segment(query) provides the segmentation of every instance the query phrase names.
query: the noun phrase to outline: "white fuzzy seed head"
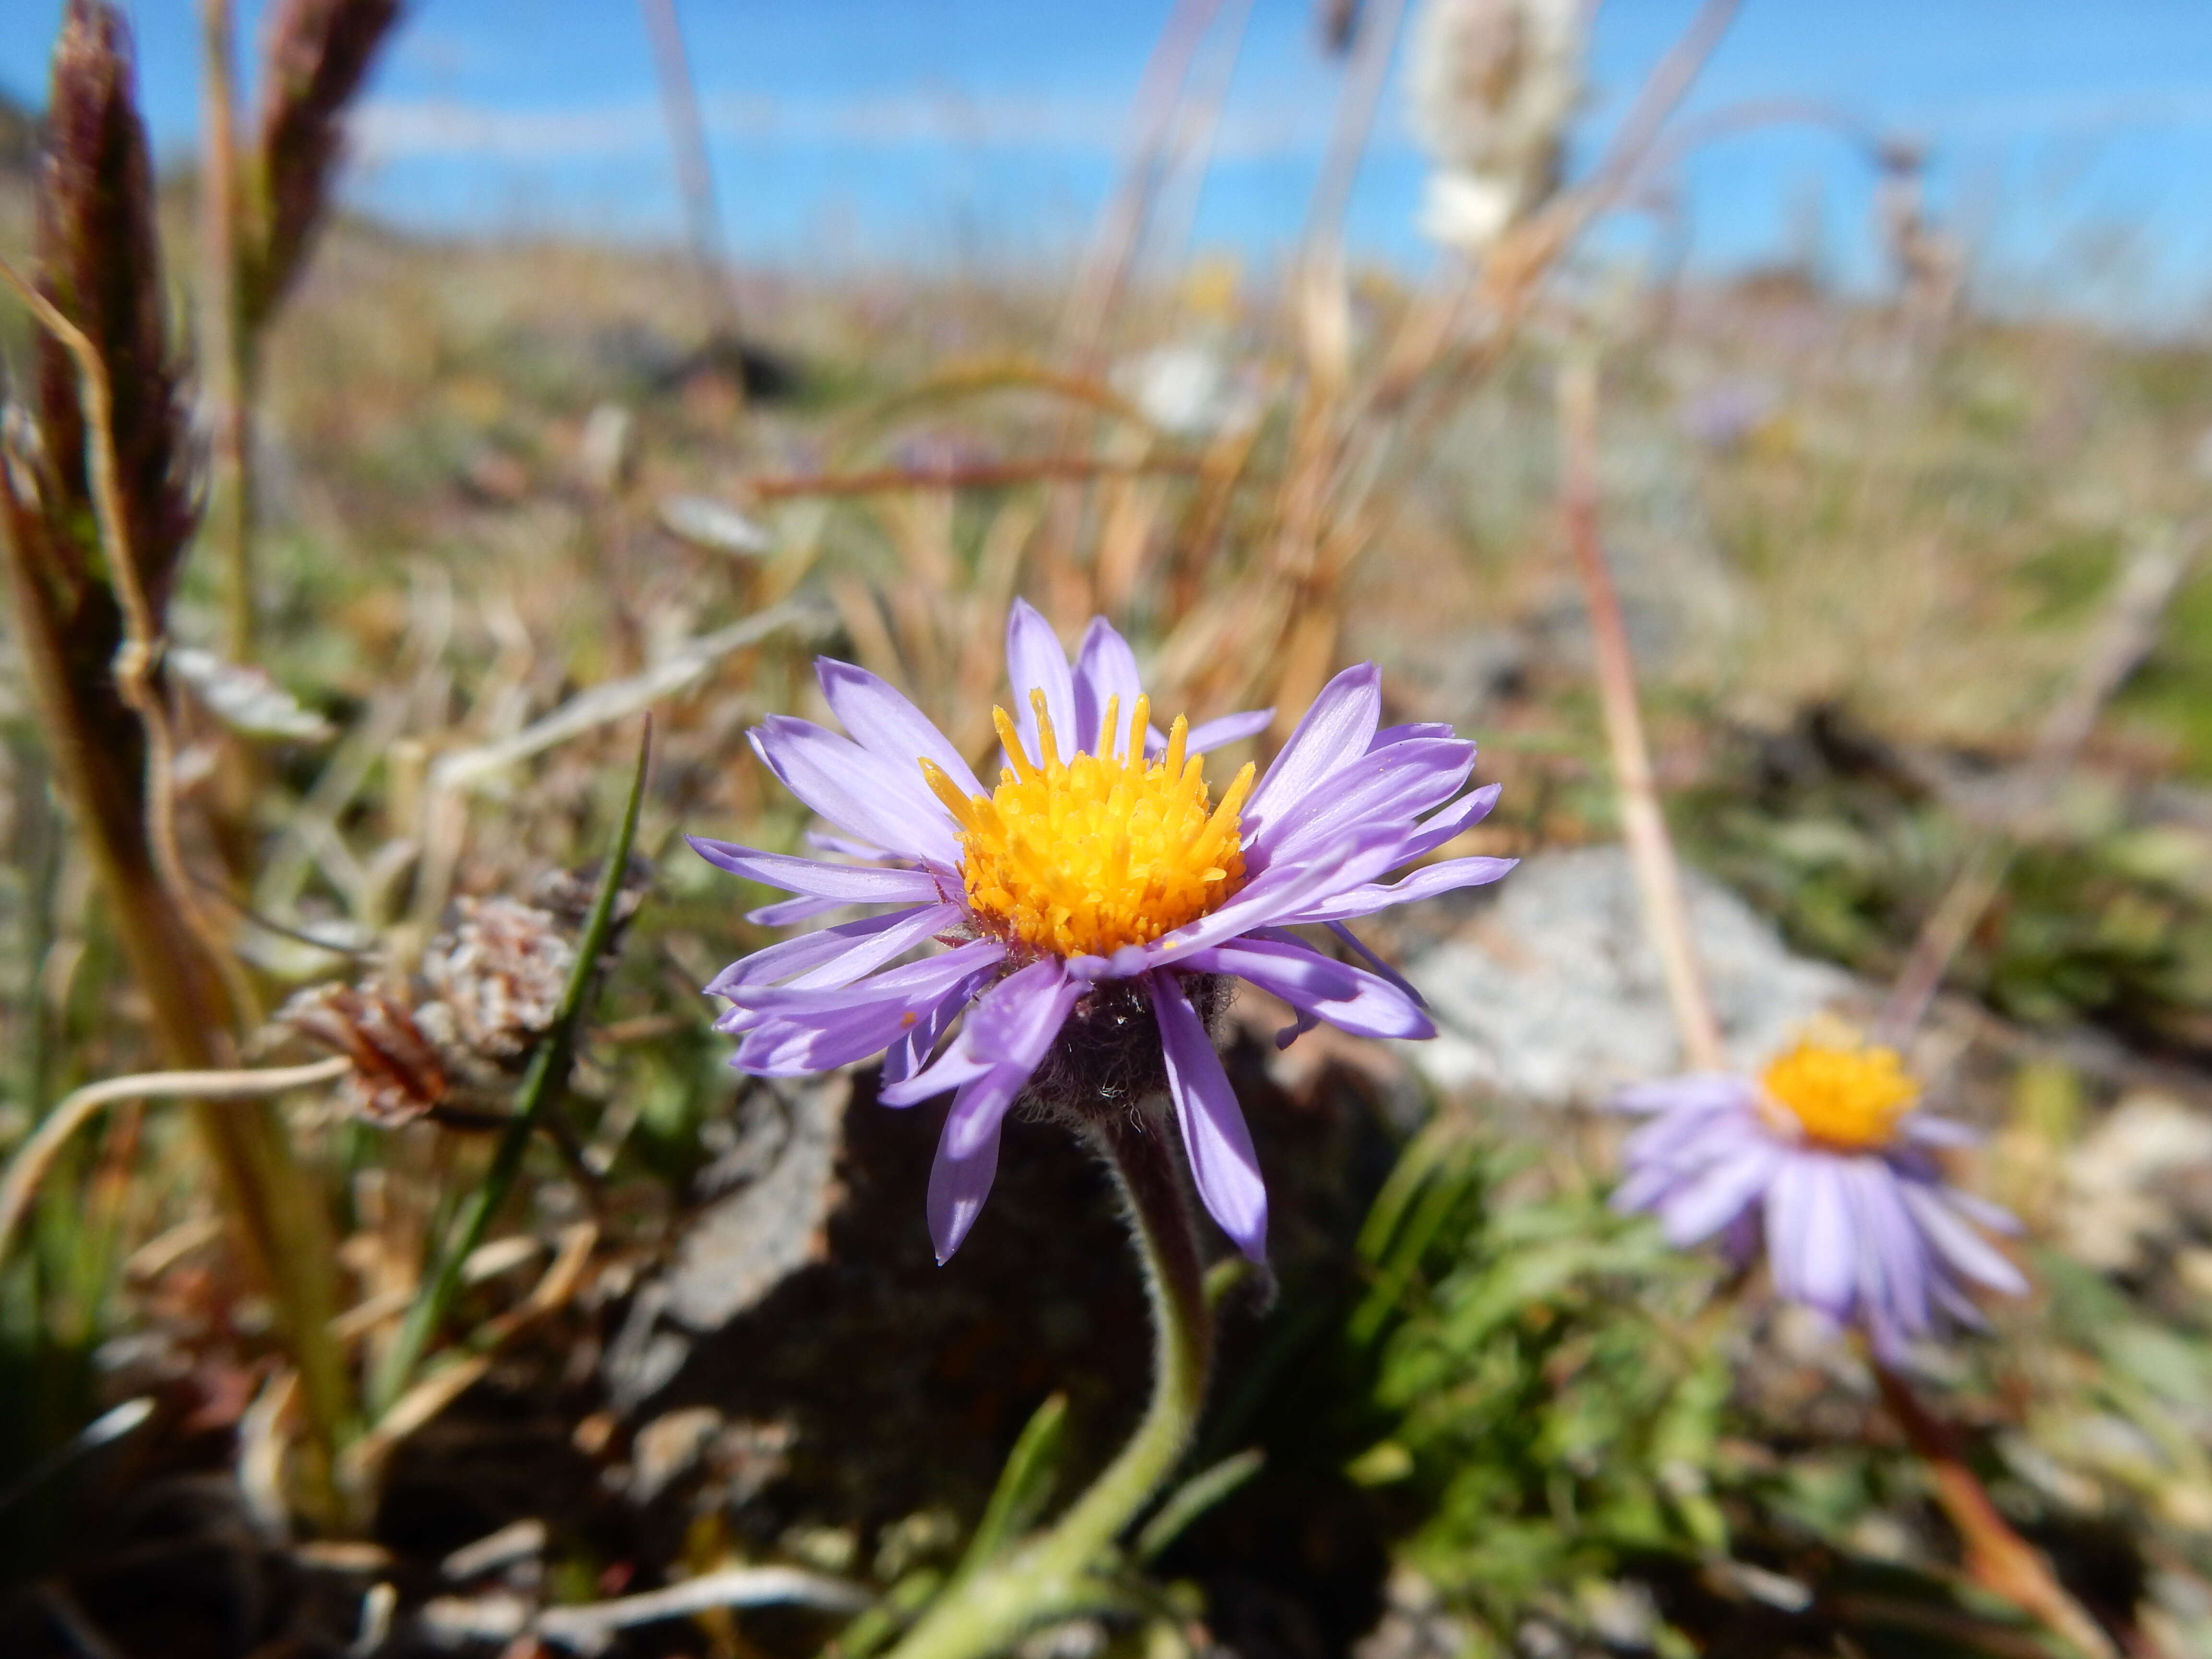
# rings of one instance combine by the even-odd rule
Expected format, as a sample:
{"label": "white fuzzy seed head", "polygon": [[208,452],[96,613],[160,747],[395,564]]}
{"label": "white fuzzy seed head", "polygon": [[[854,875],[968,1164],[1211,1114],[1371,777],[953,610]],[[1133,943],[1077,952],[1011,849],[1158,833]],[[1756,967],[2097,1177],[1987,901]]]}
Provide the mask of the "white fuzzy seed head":
{"label": "white fuzzy seed head", "polygon": [[1409,78],[1414,127],[1435,163],[1425,188],[1420,228],[1434,240],[1479,254],[1544,203],[1556,188],[1565,131],[1581,99],[1585,17],[1583,0],[1426,0],[1413,27]]}

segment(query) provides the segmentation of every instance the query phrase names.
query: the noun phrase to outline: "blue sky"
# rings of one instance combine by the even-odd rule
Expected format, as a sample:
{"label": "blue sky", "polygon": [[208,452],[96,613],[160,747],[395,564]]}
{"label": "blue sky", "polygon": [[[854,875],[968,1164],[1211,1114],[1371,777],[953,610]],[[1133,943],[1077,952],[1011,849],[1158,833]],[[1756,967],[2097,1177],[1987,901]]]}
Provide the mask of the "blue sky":
{"label": "blue sky", "polygon": [[[741,256],[785,264],[1054,258],[1075,244],[1116,176],[1132,96],[1169,0],[681,0],[731,240]],[[1692,115],[1752,100],[1802,100],[1932,146],[1937,201],[1971,237],[1992,289],[2073,307],[2176,318],[2199,315],[2212,271],[2212,3],[2185,0],[1748,0],[1689,106]],[[565,229],[624,241],[667,239],[678,220],[647,40],[634,0],[416,0],[366,106],[350,193],[357,204],[413,225],[474,231]],[[1255,0],[1213,170],[1195,210],[1194,241],[1262,264],[1296,241],[1339,76],[1316,48],[1310,0]],[[1741,267],[1816,242],[1837,276],[1863,282],[1874,270],[1865,166],[1831,131],[1763,125],[1700,150],[1682,171],[1693,259],[1710,268]],[[1586,159],[1694,9],[1692,0],[1607,0],[1595,14],[1589,107],[1577,148]],[[1413,224],[1423,167],[1394,89],[1353,205],[1351,234],[1366,253],[1411,267],[1426,256]],[[197,121],[192,0],[136,0],[144,93],[158,145],[172,157],[189,149]],[[59,0],[0,0],[0,85],[36,97]],[[1625,252],[1649,234],[1632,219],[1609,233]]]}

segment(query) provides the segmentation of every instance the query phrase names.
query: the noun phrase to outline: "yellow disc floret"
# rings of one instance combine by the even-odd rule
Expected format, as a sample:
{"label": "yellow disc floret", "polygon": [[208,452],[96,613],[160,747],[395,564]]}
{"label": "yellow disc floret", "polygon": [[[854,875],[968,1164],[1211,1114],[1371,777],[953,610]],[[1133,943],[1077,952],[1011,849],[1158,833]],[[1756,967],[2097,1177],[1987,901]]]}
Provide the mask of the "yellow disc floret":
{"label": "yellow disc floret", "polygon": [[1761,1080],[1768,1099],[1790,1115],[1809,1139],[1843,1149],[1866,1150],[1888,1143],[1898,1122],[1914,1103],[1919,1091],[1895,1050],[1880,1046],[1853,1048],[1802,1042],[1769,1065]]}
{"label": "yellow disc floret", "polygon": [[1031,691],[1043,765],[1030,761],[1006,712],[994,708],[994,721],[1012,763],[991,796],[966,796],[939,768],[926,759],[920,763],[931,787],[962,827],[963,880],[969,909],[981,927],[1029,950],[1066,957],[1148,942],[1216,908],[1243,884],[1238,810],[1250,791],[1255,769],[1247,763],[1217,805],[1211,804],[1199,757],[1186,757],[1187,722],[1178,717],[1159,759],[1144,761],[1150,706],[1141,696],[1131,714],[1122,754],[1115,754],[1120,700],[1109,698],[1094,753],[1079,752],[1062,762],[1042,692]]}

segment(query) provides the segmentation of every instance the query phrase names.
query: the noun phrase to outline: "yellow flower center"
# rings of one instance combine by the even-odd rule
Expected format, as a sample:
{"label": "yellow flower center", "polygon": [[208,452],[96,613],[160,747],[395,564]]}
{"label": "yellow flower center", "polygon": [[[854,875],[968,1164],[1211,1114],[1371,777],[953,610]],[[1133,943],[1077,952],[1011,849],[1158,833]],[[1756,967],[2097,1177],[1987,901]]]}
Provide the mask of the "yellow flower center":
{"label": "yellow flower center", "polygon": [[1919,1091],[1894,1050],[1885,1047],[1844,1048],[1803,1042],[1770,1064],[1761,1079],[1768,1099],[1790,1114],[1808,1138],[1841,1148],[1862,1150],[1884,1145],[1892,1138],[1898,1120],[1909,1109]]}
{"label": "yellow flower center", "polygon": [[1109,700],[1095,753],[1078,752],[1063,763],[1042,692],[1031,691],[1044,764],[1031,763],[1006,712],[994,708],[994,724],[1012,761],[993,794],[968,796],[933,762],[920,763],[930,787],[962,827],[963,880],[969,908],[978,921],[1011,943],[1061,957],[1108,953],[1121,946],[1150,941],[1218,908],[1243,884],[1238,811],[1253,783],[1255,767],[1246,764],[1216,806],[1210,803],[1199,757],[1186,757],[1187,721],[1176,719],[1161,758],[1146,764],[1143,757],[1149,720],[1148,699],[1137,698],[1123,756],[1113,755],[1120,700]]}

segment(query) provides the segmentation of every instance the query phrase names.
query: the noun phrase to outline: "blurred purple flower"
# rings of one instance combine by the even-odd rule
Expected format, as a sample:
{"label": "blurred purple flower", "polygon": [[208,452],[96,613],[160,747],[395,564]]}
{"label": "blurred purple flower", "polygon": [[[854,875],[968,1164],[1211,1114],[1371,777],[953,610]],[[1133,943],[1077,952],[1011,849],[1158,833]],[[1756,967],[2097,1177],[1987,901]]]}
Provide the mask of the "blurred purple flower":
{"label": "blurred purple flower", "polygon": [[[797,896],[750,913],[762,926],[807,921],[854,905],[876,913],[801,934],[735,963],[706,988],[732,1005],[718,1028],[743,1036],[733,1064],[756,1075],[801,1075],[884,1054],[883,1102],[902,1108],[953,1090],[931,1178],[927,1216],[940,1261],[958,1248],[990,1190],[1006,1114],[1023,1099],[1073,1119],[1128,1110],[1159,1093],[1170,1098],[1201,1200],[1232,1241],[1255,1260],[1265,1252],[1267,1202],[1248,1130],[1209,1030],[1226,1011],[1231,976],[1257,984],[1298,1012],[1279,1043],[1324,1020],[1359,1036],[1426,1038],[1435,1030],[1415,994],[1351,937],[1346,920],[1504,875],[1512,860],[1446,859],[1387,885],[1380,878],[1440,847],[1490,811],[1497,787],[1462,794],[1476,750],[1440,724],[1379,728],[1379,674],[1372,664],[1345,671],[1325,688],[1256,787],[1250,766],[1213,802],[1198,756],[1265,729],[1272,710],[1160,732],[1150,726],[1133,653],[1103,617],[1091,623],[1073,666],[1040,614],[1018,601],[1008,623],[1007,656],[1021,717],[997,716],[1008,764],[994,791],[904,696],[859,667],[819,660],[821,690],[850,738],[795,718],[770,716],[750,737],[769,769],[836,831],[810,839],[850,863],[776,854],[693,836],[690,844],[715,866]],[[1340,963],[1285,929],[1326,925],[1379,972]],[[943,951],[904,960],[933,940]]]}
{"label": "blurred purple flower", "polygon": [[1685,431],[1697,444],[1717,453],[1730,453],[1741,448],[1778,414],[1779,399],[1772,386],[1756,381],[1728,379],[1708,386],[1693,393],[1680,407],[1680,416]]}
{"label": "blurred purple flower", "polygon": [[1940,1332],[1947,1320],[1980,1326],[1970,1286],[2019,1295],[2027,1285],[2014,1265],[1977,1230],[2015,1233],[2019,1224],[2002,1208],[1945,1183],[1929,1149],[1972,1144],[1974,1133],[1962,1125],[1915,1109],[1917,1090],[1891,1049],[1802,1043],[1756,1079],[1733,1073],[1692,1074],[1630,1088],[1615,1098],[1618,1108],[1651,1118],[1626,1144],[1626,1174],[1613,1200],[1617,1210],[1655,1212],[1669,1242],[1685,1248],[1719,1234],[1738,1262],[1748,1262],[1763,1243],[1778,1292],[1840,1323],[1860,1326],[1885,1360],[1897,1358],[1911,1341]]}

